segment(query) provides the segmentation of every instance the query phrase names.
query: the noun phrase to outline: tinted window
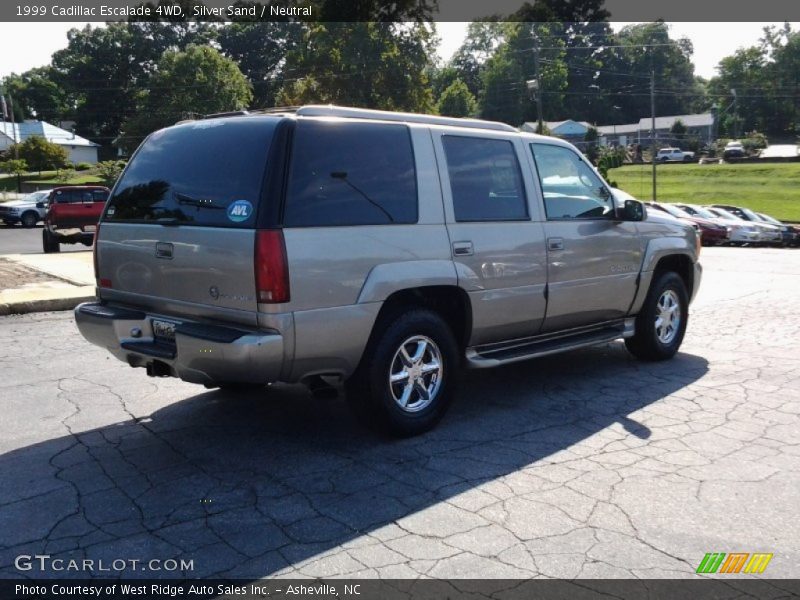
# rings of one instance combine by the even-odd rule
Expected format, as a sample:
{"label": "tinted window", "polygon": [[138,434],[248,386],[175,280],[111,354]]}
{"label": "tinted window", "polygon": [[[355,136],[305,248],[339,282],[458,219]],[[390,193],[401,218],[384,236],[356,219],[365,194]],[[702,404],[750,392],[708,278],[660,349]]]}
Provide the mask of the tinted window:
{"label": "tinted window", "polygon": [[409,131],[405,125],[366,123],[344,123],[300,120],[297,124],[292,145],[293,149],[284,218],[284,225],[301,227],[413,223],[417,221],[417,199],[416,176],[413,153]]}
{"label": "tinted window", "polygon": [[108,192],[104,190],[92,190],[91,195],[92,193],[92,202],[105,202],[108,197]]}
{"label": "tinted window", "polygon": [[456,221],[493,221],[526,219],[528,215],[520,168],[513,145],[510,141],[504,140],[454,136],[444,136],[442,140],[445,150]]}
{"label": "tinted window", "polygon": [[589,165],[574,151],[565,147],[546,144],[530,144],[533,153],[542,187],[547,219],[581,219],[606,218],[612,216],[614,207],[612,197],[606,186]]}
{"label": "tinted window", "polygon": [[193,122],[155,132],[142,145],[123,174],[108,205],[104,219],[131,222],[149,222],[164,219],[193,225],[231,227],[254,227],[270,143],[277,119],[252,117],[232,117]]}

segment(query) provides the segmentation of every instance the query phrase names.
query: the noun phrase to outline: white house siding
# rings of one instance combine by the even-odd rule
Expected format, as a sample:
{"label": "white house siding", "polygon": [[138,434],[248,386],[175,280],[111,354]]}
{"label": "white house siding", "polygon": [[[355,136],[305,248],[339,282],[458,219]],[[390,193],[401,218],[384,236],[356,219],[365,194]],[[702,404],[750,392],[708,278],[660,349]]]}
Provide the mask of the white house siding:
{"label": "white house siding", "polygon": [[74,146],[76,147],[60,144],[64,148],[68,151],[69,155],[68,158],[69,162],[76,164],[84,162],[87,163],[94,164],[98,162],[98,156],[97,147]]}

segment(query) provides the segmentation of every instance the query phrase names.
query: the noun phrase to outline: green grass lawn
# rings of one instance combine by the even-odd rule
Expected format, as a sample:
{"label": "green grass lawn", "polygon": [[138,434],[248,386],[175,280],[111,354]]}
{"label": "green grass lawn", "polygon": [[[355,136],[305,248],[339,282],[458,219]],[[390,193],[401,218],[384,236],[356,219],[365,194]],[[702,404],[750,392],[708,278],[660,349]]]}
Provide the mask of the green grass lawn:
{"label": "green grass lawn", "polygon": [[[669,164],[657,166],[657,197],[659,201],[682,202],[701,204],[728,204],[747,207],[785,221],[800,222],[800,163],[757,164],[729,164],[689,165]],[[617,183],[619,187],[635,197],[644,200],[652,200],[651,165],[628,165],[609,171],[609,180]]]}
{"label": "green grass lawn", "polygon": [[[100,177],[85,173],[77,173],[74,177],[65,181],[57,180],[57,171],[43,171],[40,176],[38,173],[28,174],[22,176],[22,181],[51,187],[55,187],[59,185],[76,185],[101,183]],[[16,192],[17,188],[17,177],[4,177],[0,179],[0,191]]]}

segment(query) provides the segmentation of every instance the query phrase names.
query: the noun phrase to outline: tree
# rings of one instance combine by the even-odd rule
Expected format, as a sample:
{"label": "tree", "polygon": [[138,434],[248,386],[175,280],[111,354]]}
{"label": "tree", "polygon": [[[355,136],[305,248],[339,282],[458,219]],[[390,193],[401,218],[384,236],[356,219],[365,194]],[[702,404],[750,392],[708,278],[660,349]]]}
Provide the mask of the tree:
{"label": "tree", "polygon": [[159,62],[157,70],[150,78],[146,91],[141,93],[138,98],[136,114],[124,123],[120,144],[131,150],[149,133],[183,119],[205,114],[239,110],[247,107],[252,99],[251,86],[234,61],[221,55],[218,51],[211,47],[190,45],[183,51],[166,51]]}
{"label": "tree", "polygon": [[28,171],[28,167],[27,162],[23,159],[8,159],[0,162],[0,172],[8,173],[16,176],[17,180],[17,186],[18,192],[21,188],[21,175]]}
{"label": "tree", "polygon": [[96,165],[96,170],[104,185],[111,187],[115,184],[125,166],[125,162],[118,160],[113,160],[109,161],[102,161]]}
{"label": "tree", "polygon": [[431,112],[434,108],[428,77],[434,54],[434,34],[430,25],[415,23],[368,22],[317,22],[306,26],[302,42],[287,54],[283,85],[276,98],[277,104],[292,105],[323,102],[389,110]]}
{"label": "tree", "polygon": [[20,159],[24,160],[30,169],[38,171],[58,169],[67,164],[68,153],[64,148],[39,136],[33,136],[20,143],[12,147],[9,152],[18,155]]}
{"label": "tree", "polygon": [[222,53],[236,62],[241,70],[253,85],[254,105],[258,107],[274,106],[276,95],[282,84],[282,76],[285,57],[301,39],[303,31],[301,23],[276,22],[236,22],[228,24],[219,30],[218,41]]}
{"label": "tree", "polygon": [[14,98],[15,119],[20,120],[33,118],[56,123],[66,118],[69,108],[67,95],[63,88],[55,79],[56,74],[50,66],[31,69],[19,75],[11,74],[4,80],[4,86],[7,92]]}
{"label": "tree", "polygon": [[460,117],[466,117],[471,116],[475,113],[476,107],[476,102],[474,97],[470,92],[465,83],[458,78],[441,94],[437,106],[439,114],[447,116]]}
{"label": "tree", "polygon": [[68,31],[68,46],[54,53],[52,61],[53,80],[61,86],[67,96],[69,108],[66,118],[76,121],[76,133],[104,145],[100,153],[112,155],[111,143],[119,134],[123,123],[132,117],[137,108],[137,103],[165,50],[181,50],[191,43],[206,43],[213,39],[217,28],[209,23],[171,22],[147,22],[109,23],[104,27],[88,26]]}

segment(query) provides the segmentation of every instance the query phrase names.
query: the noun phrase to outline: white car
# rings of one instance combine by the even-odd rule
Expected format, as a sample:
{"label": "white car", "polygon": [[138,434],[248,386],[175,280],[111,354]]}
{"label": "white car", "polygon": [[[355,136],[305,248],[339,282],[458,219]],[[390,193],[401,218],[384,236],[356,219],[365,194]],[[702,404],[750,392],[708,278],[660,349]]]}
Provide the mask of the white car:
{"label": "white car", "polygon": [[725,221],[726,226],[731,227],[730,238],[731,243],[764,243],[768,241],[766,236],[761,229],[756,224],[746,221],[723,209],[712,207],[702,207],[706,210]]}
{"label": "white car", "polygon": [[41,190],[27,195],[20,199],[7,202],[0,204],[0,218],[7,226],[11,226],[17,223],[21,223],[23,227],[30,228],[34,227],[38,222],[43,220],[47,209],[36,205],[45,202],[52,190]]}
{"label": "white car", "polygon": [[694,161],[695,156],[694,152],[684,151],[678,148],[663,148],[658,151],[655,161],[660,162],[690,162]]}

